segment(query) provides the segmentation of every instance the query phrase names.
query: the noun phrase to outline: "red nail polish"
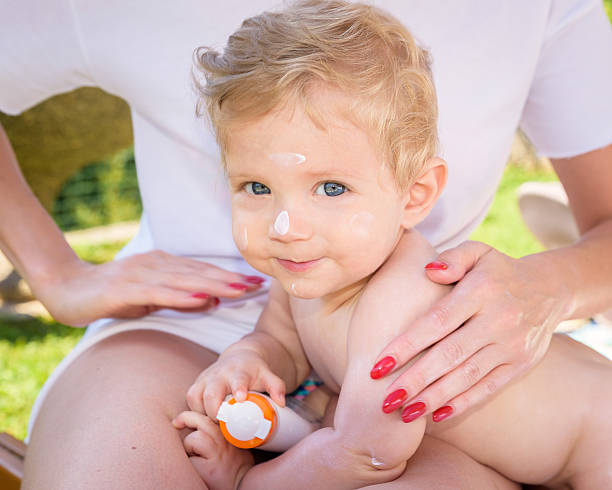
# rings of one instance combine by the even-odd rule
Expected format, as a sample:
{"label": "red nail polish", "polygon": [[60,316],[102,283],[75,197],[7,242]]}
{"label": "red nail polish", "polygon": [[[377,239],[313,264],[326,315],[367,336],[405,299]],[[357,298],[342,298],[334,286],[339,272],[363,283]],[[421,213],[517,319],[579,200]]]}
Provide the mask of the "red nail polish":
{"label": "red nail polish", "polygon": [[447,405],[440,408],[433,412],[432,417],[433,421],[435,422],[439,422],[445,419],[450,416],[453,412],[453,408],[452,407]]}
{"label": "red nail polish", "polygon": [[421,402],[417,402],[404,408],[401,415],[403,422],[407,423],[411,422],[418,418],[425,413],[426,409],[425,403]]}
{"label": "red nail polish", "polygon": [[212,306],[215,307],[219,305],[220,303],[220,299],[217,297],[213,297],[212,300]]}
{"label": "red nail polish", "polygon": [[229,283],[228,286],[234,289],[240,290],[244,290],[243,291],[249,288],[249,286],[241,283]]}
{"label": "red nail polish", "polygon": [[262,284],[265,280],[264,278],[257,276],[245,276],[245,281],[248,283],[257,285]]}
{"label": "red nail polish", "polygon": [[207,299],[211,296],[209,294],[201,292],[197,292],[197,293],[192,294],[192,297],[200,299]]}
{"label": "red nail polish", "polygon": [[440,261],[434,261],[429,263],[425,266],[426,271],[427,270],[447,270],[449,266],[445,263]]}
{"label": "red nail polish", "polygon": [[407,397],[407,393],[405,389],[398,389],[387,396],[383,404],[382,409],[384,413],[390,413],[398,408],[406,401]]}
{"label": "red nail polish", "polygon": [[395,359],[391,356],[386,356],[377,363],[375,365],[371,370],[370,375],[372,379],[379,379],[387,374],[395,367],[396,363]]}

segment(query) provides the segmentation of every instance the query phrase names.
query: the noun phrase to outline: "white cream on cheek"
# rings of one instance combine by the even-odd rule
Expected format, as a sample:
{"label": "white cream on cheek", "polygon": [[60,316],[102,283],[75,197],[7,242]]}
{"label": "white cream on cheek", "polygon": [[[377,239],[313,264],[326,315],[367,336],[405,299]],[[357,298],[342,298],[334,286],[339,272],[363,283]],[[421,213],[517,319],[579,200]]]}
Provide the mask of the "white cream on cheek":
{"label": "white cream on cheek", "polygon": [[353,233],[358,236],[364,238],[368,237],[371,233],[375,223],[375,216],[371,213],[366,211],[362,211],[353,215],[349,220],[348,224]]}
{"label": "white cream on cheek", "polygon": [[269,154],[268,157],[269,159],[278,164],[285,165],[285,166],[292,165],[298,165],[303,163],[306,161],[306,157],[304,155],[297,153],[277,153]]}
{"label": "white cream on cheek", "polygon": [[286,234],[289,231],[290,223],[288,211],[284,210],[278,214],[273,226],[275,232],[282,236]]}
{"label": "white cream on cheek", "polygon": [[246,225],[235,225],[233,231],[234,240],[239,250],[243,252],[247,250],[249,242],[248,241],[248,233]]}

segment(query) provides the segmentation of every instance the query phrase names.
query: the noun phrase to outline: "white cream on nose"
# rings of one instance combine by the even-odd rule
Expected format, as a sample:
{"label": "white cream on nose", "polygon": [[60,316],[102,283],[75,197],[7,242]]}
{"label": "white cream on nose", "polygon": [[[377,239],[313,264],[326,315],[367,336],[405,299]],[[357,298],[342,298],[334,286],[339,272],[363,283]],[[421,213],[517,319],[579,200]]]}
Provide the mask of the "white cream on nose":
{"label": "white cream on nose", "polygon": [[274,229],[278,234],[282,236],[286,234],[289,230],[290,224],[289,215],[287,211],[283,209],[278,215],[273,225]]}

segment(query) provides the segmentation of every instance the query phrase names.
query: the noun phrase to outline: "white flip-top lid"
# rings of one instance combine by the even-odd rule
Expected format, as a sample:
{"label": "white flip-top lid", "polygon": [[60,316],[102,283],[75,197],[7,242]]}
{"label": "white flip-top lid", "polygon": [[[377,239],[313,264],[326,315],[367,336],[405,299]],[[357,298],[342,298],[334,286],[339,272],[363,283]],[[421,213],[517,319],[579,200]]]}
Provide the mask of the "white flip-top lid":
{"label": "white flip-top lid", "polygon": [[258,405],[248,400],[247,401],[231,404],[225,400],[221,405],[217,414],[217,419],[225,423],[227,430],[231,436],[240,441],[248,441],[257,438],[264,440],[267,438],[272,428],[272,423],[264,417],[264,413]]}

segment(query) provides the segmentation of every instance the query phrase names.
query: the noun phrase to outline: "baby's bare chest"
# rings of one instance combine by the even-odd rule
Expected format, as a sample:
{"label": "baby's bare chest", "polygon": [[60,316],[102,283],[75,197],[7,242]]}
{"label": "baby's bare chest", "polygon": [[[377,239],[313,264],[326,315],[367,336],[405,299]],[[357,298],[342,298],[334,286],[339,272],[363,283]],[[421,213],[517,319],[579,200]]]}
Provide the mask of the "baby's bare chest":
{"label": "baby's bare chest", "polygon": [[330,314],[326,314],[314,305],[307,303],[303,304],[298,302],[292,305],[292,311],[301,342],[308,359],[313,368],[329,388],[335,392],[339,392],[345,373],[347,362],[347,337],[350,320],[350,309],[340,309]]}

